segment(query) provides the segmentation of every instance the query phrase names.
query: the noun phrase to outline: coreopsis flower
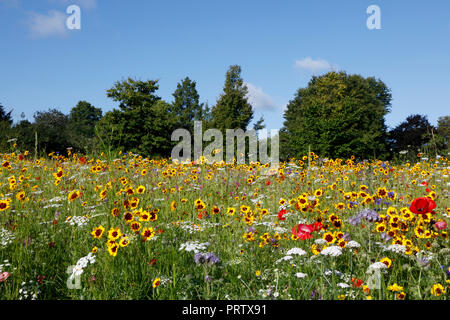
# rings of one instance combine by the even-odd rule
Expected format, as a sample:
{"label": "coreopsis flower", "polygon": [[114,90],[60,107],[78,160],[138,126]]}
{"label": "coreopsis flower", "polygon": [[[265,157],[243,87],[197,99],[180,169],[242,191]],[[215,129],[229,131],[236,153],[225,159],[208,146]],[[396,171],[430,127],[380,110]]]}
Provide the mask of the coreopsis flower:
{"label": "coreopsis flower", "polygon": [[0,200],[0,212],[3,211],[4,211],[10,208],[10,200]]}
{"label": "coreopsis flower", "polygon": [[79,190],[75,190],[71,192],[70,192],[68,196],[68,201],[71,202],[80,197],[81,195],[80,191]]}
{"label": "coreopsis flower", "polygon": [[440,296],[441,295],[446,293],[444,292],[446,292],[444,288],[441,284],[438,283],[433,285],[430,291],[432,295],[436,296]]}
{"label": "coreopsis flower", "polygon": [[143,242],[147,241],[153,238],[155,234],[155,232],[153,228],[151,227],[149,228],[144,228],[141,233],[142,239]]}
{"label": "coreopsis flower", "polygon": [[115,243],[109,244],[108,245],[108,251],[110,255],[115,257],[117,254],[119,246],[118,244],[114,242]]}
{"label": "coreopsis flower", "polygon": [[99,239],[101,238],[105,230],[105,228],[104,227],[100,225],[100,226],[94,229],[91,233],[92,234],[94,238]]}
{"label": "coreopsis flower", "polygon": [[392,260],[387,257],[385,257],[379,261],[387,266],[388,269],[391,266],[392,262]]}
{"label": "coreopsis flower", "polygon": [[146,189],[145,186],[141,185],[136,189],[136,193],[138,194],[142,194],[144,193]]}
{"label": "coreopsis flower", "polygon": [[119,228],[118,227],[116,228],[110,228],[110,230],[108,232],[108,239],[110,240],[114,240],[114,241],[118,239],[122,234]]}
{"label": "coreopsis flower", "polygon": [[161,279],[159,278],[160,277],[156,278],[153,280],[152,287],[155,288],[159,287],[161,283]]}

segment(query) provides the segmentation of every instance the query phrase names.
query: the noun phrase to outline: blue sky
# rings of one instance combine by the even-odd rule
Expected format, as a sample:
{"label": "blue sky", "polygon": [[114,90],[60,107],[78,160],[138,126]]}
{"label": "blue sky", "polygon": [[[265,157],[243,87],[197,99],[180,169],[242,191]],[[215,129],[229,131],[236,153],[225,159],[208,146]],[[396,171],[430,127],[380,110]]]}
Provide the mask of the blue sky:
{"label": "blue sky", "polygon": [[[450,0],[420,1],[354,0],[342,1],[326,0],[316,1],[210,0],[180,1],[119,0],[0,0],[0,101],[8,110],[13,109],[14,120],[19,120],[22,111],[30,121],[36,111],[56,108],[66,113],[80,100],[88,101],[105,112],[118,105],[106,97],[106,92],[116,81],[132,77],[143,80],[159,79],[159,95],[170,103],[177,83],[186,76],[196,81],[201,101],[214,105],[222,90],[227,69],[235,63],[242,67],[242,78],[248,83],[250,99],[255,109],[255,120],[264,115],[268,129],[281,128],[283,121],[283,110],[298,88],[305,87],[313,74],[320,74],[333,69],[379,78],[393,91],[392,111],[386,118],[388,127],[394,127],[412,113],[426,114],[431,123],[436,124],[438,117],[450,114]],[[71,3],[81,7],[81,30],[70,30],[66,28],[67,8]],[[381,11],[381,30],[369,30],[366,25],[368,5],[378,5]]]}

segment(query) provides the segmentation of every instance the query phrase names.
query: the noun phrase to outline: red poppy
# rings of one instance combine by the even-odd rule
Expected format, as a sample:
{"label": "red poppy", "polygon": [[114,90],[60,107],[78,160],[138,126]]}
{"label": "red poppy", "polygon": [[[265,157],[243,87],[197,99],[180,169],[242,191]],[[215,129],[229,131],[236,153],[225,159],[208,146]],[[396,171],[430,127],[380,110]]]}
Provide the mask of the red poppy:
{"label": "red poppy", "polygon": [[416,214],[422,214],[431,213],[436,206],[436,204],[431,198],[425,197],[420,197],[413,200],[410,207],[410,211]]}
{"label": "red poppy", "polygon": [[286,218],[283,216],[289,211],[287,210],[283,209],[285,210],[280,210],[278,213],[278,219],[282,221],[284,221]]}
{"label": "red poppy", "polygon": [[353,286],[354,287],[359,287],[357,288],[361,287],[362,283],[363,285],[363,280],[355,278],[352,278]]}
{"label": "red poppy", "polygon": [[269,186],[271,183],[271,181],[267,181],[266,184],[266,186]]}
{"label": "red poppy", "polygon": [[297,236],[298,238],[302,240],[309,239],[313,236],[310,234],[314,231],[314,227],[312,225],[300,224],[296,227],[293,227],[292,231],[293,235]]}
{"label": "red poppy", "polygon": [[321,230],[323,226],[321,222],[316,222],[312,225],[314,230],[315,231],[319,231]]}

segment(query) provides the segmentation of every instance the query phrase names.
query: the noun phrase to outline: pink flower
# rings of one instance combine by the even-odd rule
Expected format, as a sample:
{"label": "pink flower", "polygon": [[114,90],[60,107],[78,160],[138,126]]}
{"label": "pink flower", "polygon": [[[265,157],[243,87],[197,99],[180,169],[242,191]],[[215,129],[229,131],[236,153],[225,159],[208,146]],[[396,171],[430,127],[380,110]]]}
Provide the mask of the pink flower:
{"label": "pink flower", "polygon": [[438,221],[434,224],[438,230],[441,230],[446,229],[447,225],[448,224],[444,221],[440,220],[441,221]]}
{"label": "pink flower", "polygon": [[0,274],[0,283],[5,281],[9,278],[10,274],[11,273],[5,272],[4,272]]}
{"label": "pink flower", "polygon": [[293,227],[292,231],[293,235],[297,236],[300,240],[310,239],[312,237],[311,233],[314,231],[314,227],[312,225],[300,224],[296,227]]}

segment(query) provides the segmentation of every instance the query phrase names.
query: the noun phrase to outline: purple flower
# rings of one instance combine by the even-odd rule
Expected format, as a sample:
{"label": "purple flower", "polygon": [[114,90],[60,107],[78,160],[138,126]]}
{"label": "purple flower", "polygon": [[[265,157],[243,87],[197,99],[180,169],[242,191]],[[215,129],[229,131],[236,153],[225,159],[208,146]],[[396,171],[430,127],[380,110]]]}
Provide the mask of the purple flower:
{"label": "purple flower", "polygon": [[221,261],[220,260],[218,256],[217,256],[213,253],[208,252],[203,254],[201,253],[196,253],[194,256],[194,260],[196,264],[205,264],[212,265],[216,264]]}
{"label": "purple flower", "polygon": [[382,233],[380,237],[381,237],[381,239],[387,242],[387,241],[391,240],[391,237],[385,232],[383,233]]}
{"label": "purple flower", "polygon": [[196,253],[194,256],[194,260],[196,264],[199,264],[204,263],[205,259],[202,253]]}
{"label": "purple flower", "polygon": [[220,260],[218,256],[217,256],[213,253],[208,252],[207,254],[206,252],[204,256],[207,263],[213,265],[213,264],[217,264]]}

